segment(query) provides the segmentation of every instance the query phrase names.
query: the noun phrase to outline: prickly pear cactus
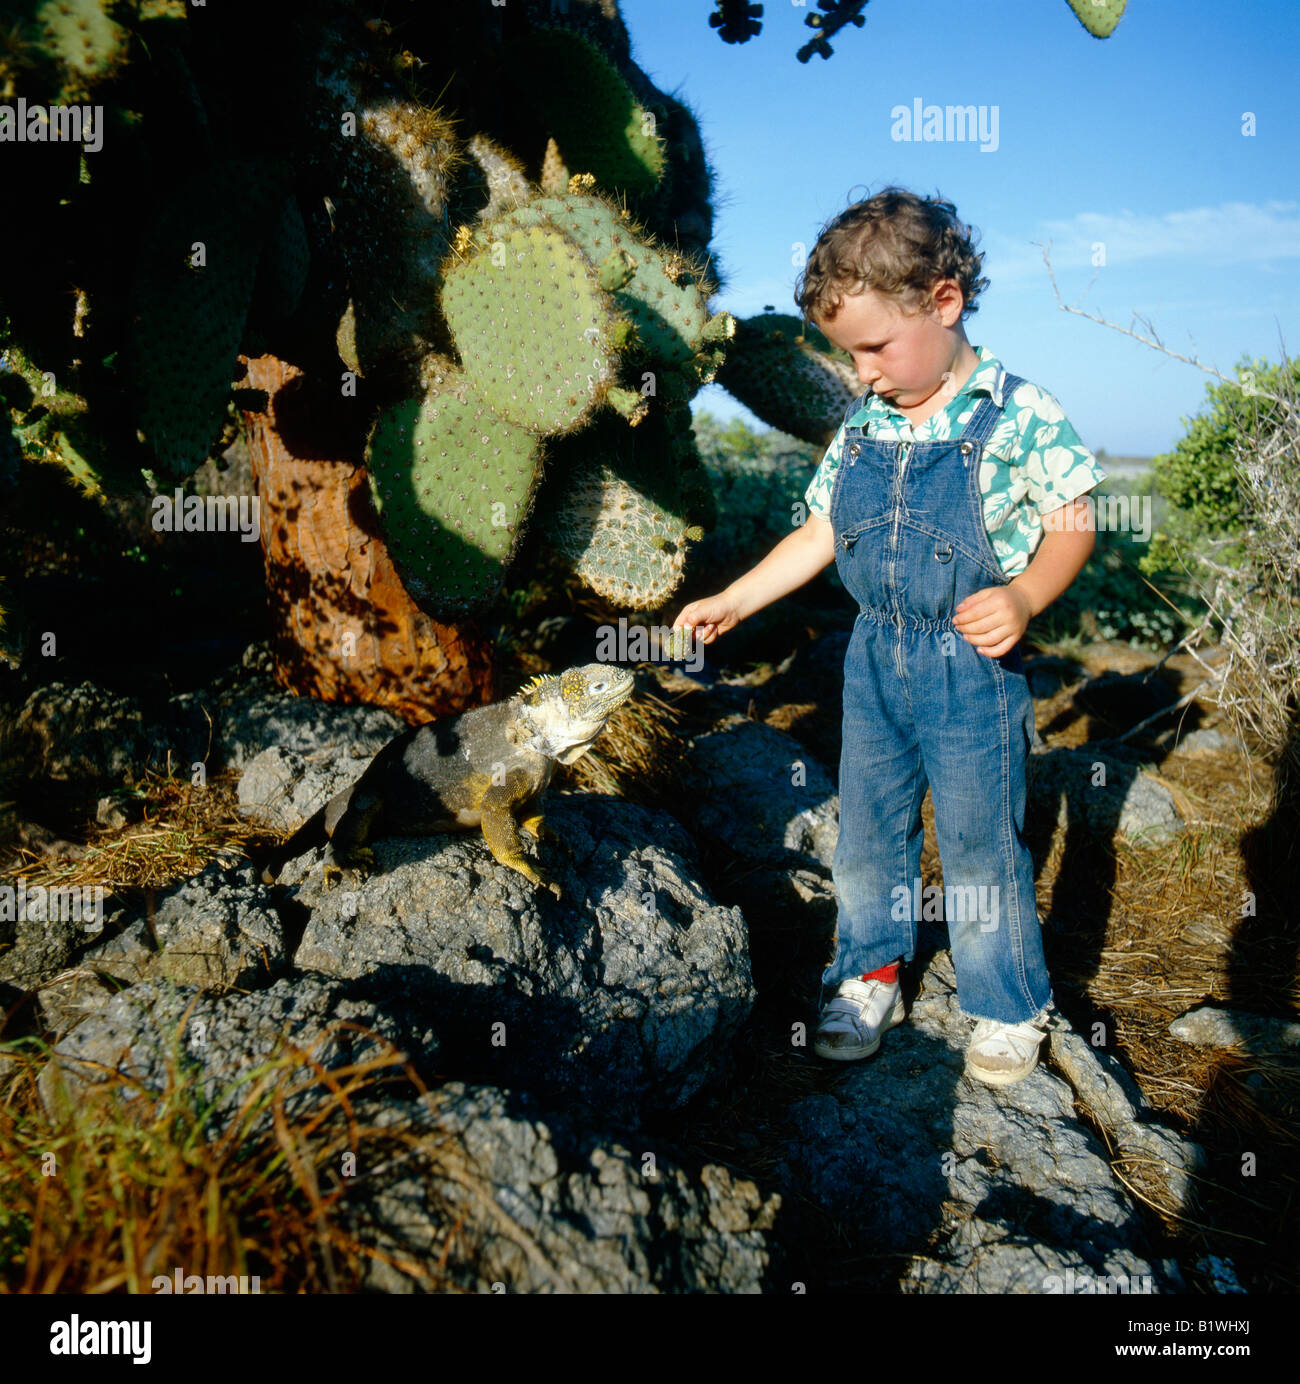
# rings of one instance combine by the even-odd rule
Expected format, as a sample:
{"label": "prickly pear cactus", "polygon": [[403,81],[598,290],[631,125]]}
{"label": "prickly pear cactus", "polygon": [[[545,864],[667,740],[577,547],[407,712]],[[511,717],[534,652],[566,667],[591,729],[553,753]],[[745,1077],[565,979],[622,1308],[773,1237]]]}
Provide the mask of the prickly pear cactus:
{"label": "prickly pear cactus", "polygon": [[130,34],[116,19],[128,7],[113,0],[44,0],[28,18],[0,17],[7,32],[6,51],[0,57],[0,94],[7,102],[19,88],[30,95],[32,81],[51,90],[58,105],[86,100],[95,86],[119,74],[127,59]]}
{"label": "prickly pear cactus", "polygon": [[[613,601],[645,610],[666,601],[682,575],[686,549],[716,519],[706,473],[694,449],[686,400],[715,372],[735,325],[729,314],[710,314],[697,270],[683,257],[665,250],[578,175],[564,194],[543,195],[509,177],[511,199],[527,190],[529,198],[498,216],[462,226],[440,271],[442,312],[459,359],[453,381],[439,365],[423,399],[387,409],[373,431],[368,454],[382,516],[399,534],[391,548],[408,587],[433,611],[458,612],[480,608],[496,597],[528,513],[546,442],[553,500],[546,522],[547,537],[595,591]],[[457,448],[481,483],[465,493]]]}
{"label": "prickly pear cactus", "polygon": [[89,402],[83,395],[59,380],[55,371],[42,369],[9,334],[5,315],[0,311],[0,473],[7,469],[4,463],[24,456],[61,466],[78,489],[90,495],[134,494],[133,478],[89,424]]}
{"label": "prickly pear cactus", "polygon": [[733,349],[718,374],[718,381],[767,424],[802,440],[822,446],[829,445],[851,401],[864,390],[846,353],[834,349],[817,329],[790,315],[769,313],[739,322]]}
{"label": "prickly pear cactus", "polygon": [[533,193],[520,161],[490,138],[477,132],[467,143],[467,152],[480,171],[478,176],[468,175],[465,180],[468,188],[480,181],[488,199],[480,214],[482,220],[489,221],[501,216],[530,199]]}
{"label": "prickly pear cactus", "polygon": [[310,266],[310,250],[304,220],[296,196],[290,196],[285,199],[278,218],[264,246],[258,266],[254,299],[266,320],[275,321],[291,317],[301,302]]}
{"label": "prickly pear cactus", "polygon": [[[271,582],[325,550],[294,509],[295,486],[356,486],[361,448],[387,549],[379,589],[416,597],[430,616],[482,611],[496,599],[541,501],[551,501],[545,532],[609,598],[647,609],[671,596],[689,545],[714,518],[707,476],[692,448],[688,402],[722,365],[736,322],[708,305],[719,284],[710,256],[709,167],[692,113],[637,69],[615,0],[557,8],[548,0],[520,0],[507,17],[469,6],[408,8],[400,23],[353,4],[264,8],[252,38],[232,7],[171,0],[18,0],[0,31],[0,97],[104,101],[104,155],[67,148],[18,151],[31,224],[50,224],[39,292],[22,292],[13,335],[32,360],[61,374],[53,403],[16,372],[0,389],[23,463],[58,459],[89,488],[102,472],[100,453],[125,456],[128,477],[182,481],[214,451],[232,417],[232,383],[247,373],[265,382],[238,399],[260,484],[286,540],[266,556]],[[327,626],[355,615],[356,587],[336,599],[323,561],[304,584]],[[300,639],[297,605],[280,627],[284,646],[332,688],[325,640]],[[360,552],[371,532],[349,505],[333,504],[339,550]],[[77,326],[57,324],[50,305],[77,302]],[[573,543],[575,515],[588,515],[595,545]],[[98,452],[84,423],[112,419]],[[125,245],[140,248],[131,273],[119,272]]]}
{"label": "prickly pear cactus", "polygon": [[1125,11],[1127,0],[1067,0],[1071,8],[1089,33],[1098,38],[1106,38],[1114,31]]}
{"label": "prickly pear cactus", "polygon": [[602,285],[607,287],[635,329],[636,341],[628,353],[667,368],[684,386],[687,397],[713,378],[725,354],[726,343],[734,332],[734,319],[727,313],[711,314],[701,287],[701,269],[676,252],[657,250],[626,216],[600,196],[571,192],[554,196],[542,196],[503,217],[502,225],[537,225],[549,220],[574,240],[598,271]]}
{"label": "prickly pear cactus", "polygon": [[409,366],[442,345],[437,300],[440,267],[448,251],[449,208],[454,187],[466,164],[465,150],[450,118],[438,107],[418,98],[405,83],[380,73],[353,33],[327,31],[313,62],[314,82],[311,103],[303,114],[306,169],[311,178],[335,190],[329,199],[328,248],[352,308],[352,321],[336,325],[336,339],[348,342],[347,368],[364,377],[378,377]]}

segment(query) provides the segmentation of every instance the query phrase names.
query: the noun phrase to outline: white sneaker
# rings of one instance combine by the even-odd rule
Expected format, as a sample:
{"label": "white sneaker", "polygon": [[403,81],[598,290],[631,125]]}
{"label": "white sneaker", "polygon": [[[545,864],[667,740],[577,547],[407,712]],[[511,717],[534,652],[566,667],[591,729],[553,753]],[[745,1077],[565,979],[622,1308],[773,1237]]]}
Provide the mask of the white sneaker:
{"label": "white sneaker", "polygon": [[814,1038],[813,1050],[820,1057],[831,1060],[852,1061],[870,1056],[879,1049],[882,1033],[904,1021],[906,1014],[899,985],[873,980],[848,979],[840,983],[835,997],[824,1006]]}
{"label": "white sneaker", "polygon": [[968,1075],[992,1086],[1005,1086],[1020,1081],[1032,1071],[1038,1061],[1039,1049],[1047,1033],[1032,1022],[1009,1024],[981,1018],[976,1024],[967,1052],[966,1071]]}

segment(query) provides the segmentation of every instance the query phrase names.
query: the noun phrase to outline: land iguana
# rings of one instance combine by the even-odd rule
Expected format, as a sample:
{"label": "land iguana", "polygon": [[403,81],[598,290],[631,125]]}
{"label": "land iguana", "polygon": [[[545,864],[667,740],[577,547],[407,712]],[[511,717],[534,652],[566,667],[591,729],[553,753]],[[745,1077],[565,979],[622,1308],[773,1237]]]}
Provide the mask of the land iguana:
{"label": "land iguana", "polygon": [[572,764],[593,745],[613,711],[631,695],[635,681],[632,672],[598,662],[534,678],[511,698],[406,730],[381,749],[356,781],[309,818],[276,852],[262,877],[271,884],[287,861],[328,840],[334,865],[363,872],[373,868],[374,855],[365,843],[384,835],[423,835],[479,826],[494,858],[560,897],[559,885],[543,877],[524,855],[520,826],[536,839],[559,840],[543,822],[539,800],[551,780],[556,762]]}

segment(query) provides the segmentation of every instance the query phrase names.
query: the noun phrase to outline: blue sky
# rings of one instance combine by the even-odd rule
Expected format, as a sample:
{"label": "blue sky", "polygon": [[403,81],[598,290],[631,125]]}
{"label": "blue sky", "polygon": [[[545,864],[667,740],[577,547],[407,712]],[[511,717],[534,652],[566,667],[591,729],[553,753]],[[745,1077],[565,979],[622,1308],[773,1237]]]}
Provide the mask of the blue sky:
{"label": "blue sky", "polygon": [[[1203,409],[1207,375],[1092,322],[1060,311],[1036,241],[1048,242],[1062,299],[1123,326],[1147,316],[1167,347],[1231,374],[1243,353],[1278,360],[1281,346],[1300,351],[1297,271],[1300,267],[1300,82],[1300,2],[1289,0],[1133,0],[1113,36],[1100,42],[1083,29],[1064,0],[871,0],[864,28],[841,31],[831,60],[796,61],[809,6],[766,0],[762,33],[745,45],[725,45],[708,26],[709,0],[619,0],[638,62],[654,81],[695,110],[716,177],[714,249],[729,280],[716,305],[746,316],[770,304],[792,313],[795,245],[812,245],[821,225],[846,205],[892,182],[954,201],[962,218],[978,228],[990,285],[965,327],[972,344],[988,346],[1011,369],[1054,393],[1089,447],[1143,456],[1171,448],[1185,430],[1180,420]],[[975,105],[997,120],[997,147],[984,152],[977,141],[904,141],[891,138],[892,109],[924,105]],[[698,395],[697,406],[758,421],[713,385]],[[1105,266],[1093,269],[1095,242],[1105,245]],[[1254,114],[1255,135],[1242,134],[1245,112]]]}

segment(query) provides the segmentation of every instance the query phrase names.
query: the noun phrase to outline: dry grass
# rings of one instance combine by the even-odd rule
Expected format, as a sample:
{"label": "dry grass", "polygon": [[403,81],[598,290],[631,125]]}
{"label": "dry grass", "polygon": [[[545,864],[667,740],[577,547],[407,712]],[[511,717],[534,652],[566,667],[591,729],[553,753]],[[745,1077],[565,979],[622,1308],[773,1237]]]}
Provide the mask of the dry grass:
{"label": "dry grass", "polygon": [[[151,1094],[120,1074],[99,1069],[105,1080],[50,1114],[40,1100],[36,1083],[46,1055],[38,1044],[0,1044],[0,1292],[150,1292],[155,1275],[259,1276],[261,1292],[346,1291],[360,1288],[368,1258],[388,1258],[340,1230],[335,1210],[348,1189],[343,1155],[352,1154],[357,1168],[367,1171],[409,1151],[413,1136],[368,1125],[356,1117],[355,1103],[405,1066],[395,1050],[343,1069],[324,1070],[307,1051],[287,1046],[280,1055],[238,1074],[243,1093],[238,1112],[219,1136],[209,1140],[193,1075],[180,1075],[174,1060],[166,1090]],[[399,1267],[435,1290],[453,1290],[440,1265],[400,1261]],[[284,1101],[316,1088],[320,1098],[290,1123]],[[418,1088],[418,1077],[406,1066],[405,1075]]]}
{"label": "dry grass", "polygon": [[149,771],[137,787],[145,802],[144,820],[119,830],[88,823],[85,829],[85,847],[76,859],[54,859],[28,847],[14,846],[0,864],[0,878],[23,876],[29,886],[104,886],[107,891],[165,888],[197,873],[215,860],[229,865],[247,854],[248,848],[269,840],[267,831],[249,825],[238,813],[236,791],[240,773],[231,770],[199,788],[182,779]]}
{"label": "dry grass", "polygon": [[680,803],[683,791],[690,791],[689,765],[684,750],[681,713],[649,691],[642,690],[613,713],[595,747],[570,766],[559,766],[557,784],[585,791],[622,796],[671,811],[673,802]]}
{"label": "dry grass", "polygon": [[1265,396],[1277,411],[1277,422],[1266,426],[1261,410],[1246,441],[1237,445],[1233,460],[1241,491],[1245,528],[1241,538],[1210,543],[1211,552],[1231,546],[1241,551],[1228,565],[1205,552],[1194,555],[1191,565],[1195,576],[1206,576],[1213,590],[1204,597],[1210,613],[1199,635],[1214,626],[1225,656],[1215,671],[1215,698],[1239,736],[1254,736],[1288,779],[1300,779],[1300,747],[1295,724],[1300,706],[1300,400],[1286,359],[1279,373],[1283,394]]}
{"label": "dry grass", "polygon": [[[341,1231],[335,1211],[348,1186],[339,1171],[345,1152],[367,1171],[396,1159],[418,1158],[459,1184],[474,1185],[467,1154],[428,1136],[372,1127],[356,1117],[355,1103],[401,1073],[421,1092],[420,1080],[395,1051],[352,1067],[325,1071],[308,1052],[293,1048],[238,1077],[248,1085],[238,1113],[220,1137],[209,1142],[193,1073],[179,1075],[174,1065],[167,1089],[155,1098],[115,1072],[101,1071],[104,1082],[53,1115],[42,1105],[36,1083],[50,1050],[33,1038],[0,1043],[0,1292],[148,1292],[156,1274],[258,1275],[262,1292],[348,1291],[360,1288],[368,1258],[386,1259],[433,1291],[462,1291],[445,1272],[445,1250],[467,1236],[459,1214],[446,1210],[443,1260],[392,1259]],[[101,884],[120,895],[169,887],[217,861],[228,865],[267,840],[267,832],[249,827],[237,813],[235,772],[200,787],[155,774],[139,785],[147,803],[143,822],[118,830],[88,825],[84,852],[76,860],[58,860],[18,847],[5,862],[4,874],[44,886]],[[321,1097],[309,1117],[286,1118],[285,1100],[317,1086]]]}
{"label": "dry grass", "polygon": [[[1203,1002],[1294,1018],[1300,1013],[1293,865],[1277,847],[1278,826],[1263,827],[1276,804],[1266,791],[1274,775],[1265,759],[1232,751],[1169,755],[1159,763],[1158,779],[1169,788],[1187,827],[1172,845],[1160,847],[1086,837],[1077,827],[1054,833],[1037,881],[1040,909],[1048,918],[1048,967],[1067,1007],[1106,1024],[1108,1051],[1119,1057],[1159,1116],[1204,1147],[1210,1160],[1192,1207],[1170,1207],[1159,1170],[1113,1160],[1114,1173],[1159,1217],[1181,1255],[1228,1254],[1262,1289],[1293,1290],[1300,1281],[1290,1250],[1300,1225],[1300,1056],[1191,1046],[1168,1032],[1173,1020]],[[1242,1156],[1256,1153],[1260,1172],[1252,1181],[1242,1176]],[[1062,725],[1062,739],[1079,744],[1078,723]],[[1208,696],[1201,711],[1215,713]]]}

